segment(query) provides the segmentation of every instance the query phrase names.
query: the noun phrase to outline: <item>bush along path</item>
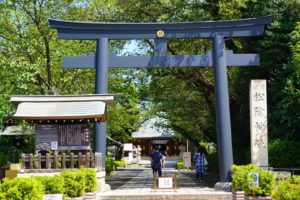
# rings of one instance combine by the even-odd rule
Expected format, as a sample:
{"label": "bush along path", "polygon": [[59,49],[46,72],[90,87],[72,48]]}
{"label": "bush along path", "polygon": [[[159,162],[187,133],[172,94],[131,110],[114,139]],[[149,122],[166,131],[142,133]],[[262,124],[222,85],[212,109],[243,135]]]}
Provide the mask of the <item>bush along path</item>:
{"label": "bush along path", "polygon": [[86,193],[94,192],[97,188],[96,173],[93,169],[81,169],[79,170],[66,171],[52,177],[41,176],[37,177],[25,178],[3,179],[3,182],[0,186],[0,200],[4,199],[25,200],[41,200],[45,194],[63,194],[64,198],[69,197],[79,197]]}

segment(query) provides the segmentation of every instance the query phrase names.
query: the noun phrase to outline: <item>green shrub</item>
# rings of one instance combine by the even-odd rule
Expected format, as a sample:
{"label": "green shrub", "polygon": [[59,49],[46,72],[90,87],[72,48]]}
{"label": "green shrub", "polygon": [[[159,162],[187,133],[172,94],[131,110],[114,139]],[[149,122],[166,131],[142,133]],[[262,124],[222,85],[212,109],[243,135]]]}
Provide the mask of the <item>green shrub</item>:
{"label": "green shrub", "polygon": [[258,169],[255,165],[251,164],[247,165],[243,165],[237,166],[239,165],[233,165],[232,168],[232,188],[235,190],[246,190],[247,187],[248,189],[248,184],[247,179],[248,173],[251,172],[258,170]]}
{"label": "green shrub", "polygon": [[176,165],[176,169],[183,169],[184,167],[184,163],[182,162],[177,162]]}
{"label": "green shrub", "polygon": [[84,172],[83,174],[80,170],[77,170],[73,171],[66,171],[61,173],[61,175],[63,178],[64,179],[65,195],[69,197],[76,197],[80,196],[84,193],[85,189],[85,183]]}
{"label": "green shrub", "polygon": [[115,166],[118,167],[126,167],[126,162],[123,160],[115,160],[114,163]]}
{"label": "green shrub", "polygon": [[280,181],[274,189],[272,193],[272,198],[275,200],[299,200],[300,198],[300,176],[294,176],[291,178],[287,179],[283,181]]}
{"label": "green shrub", "polygon": [[85,192],[94,192],[97,188],[97,182],[96,173],[94,169],[82,169],[79,171],[82,171],[85,175]]}
{"label": "green shrub", "polygon": [[56,175],[52,177],[43,176],[33,177],[40,182],[44,189],[46,195],[47,194],[56,194],[60,193],[64,194],[64,180],[62,176]]}
{"label": "green shrub", "polygon": [[17,200],[39,200],[43,198],[44,192],[43,187],[40,182],[35,179],[31,178],[17,178],[10,180],[5,178],[4,180],[3,178],[3,182],[0,187],[0,199]]}
{"label": "green shrub", "polygon": [[7,163],[8,157],[6,153],[0,152],[0,166],[5,165]]}
{"label": "green shrub", "polygon": [[108,176],[109,175],[110,175],[115,168],[113,160],[111,157],[106,156],[105,170]]}
{"label": "green shrub", "polygon": [[219,172],[219,168],[218,153],[219,152],[215,151],[210,153],[209,152],[206,156],[207,164],[206,168],[207,166],[207,171],[215,173],[218,173]]}
{"label": "green shrub", "polygon": [[6,198],[5,193],[0,192],[0,200],[6,200]]}
{"label": "green shrub", "polygon": [[[241,190],[241,189],[247,194],[255,196],[264,196],[271,195],[272,190],[275,184],[275,182],[274,173],[270,171],[258,169],[255,165],[251,164],[249,165],[240,166],[234,165],[232,167],[232,188],[236,190]],[[252,177],[248,175],[250,173],[258,173],[259,177],[259,185],[257,186],[251,185],[248,183],[254,182],[253,177]]]}
{"label": "green shrub", "polygon": [[285,139],[277,139],[273,140],[270,140],[268,144],[269,154],[269,165],[274,167],[285,168],[299,168],[300,166],[300,159],[295,159],[295,155],[299,155],[300,153],[300,142],[298,141],[293,141]]}
{"label": "green shrub", "polygon": [[0,200],[4,199],[19,200],[41,200],[44,194],[51,194],[62,193],[66,196],[71,197],[77,197],[81,196],[85,192],[92,192],[96,190],[97,186],[96,176],[96,172],[92,169],[79,169],[81,170],[67,171],[63,172],[59,175],[56,175],[52,177],[41,176],[29,178],[16,178],[11,180],[7,179],[4,179],[4,183],[0,185]]}
{"label": "green shrub", "polygon": [[257,186],[253,186],[249,185],[249,182],[253,182],[253,178],[249,176],[247,176],[247,186],[249,187],[245,187],[245,193],[255,196],[266,196],[271,195],[272,191],[273,187],[274,189],[275,181],[274,174],[272,171],[264,170],[254,170],[250,172],[258,173],[259,175],[259,185]]}

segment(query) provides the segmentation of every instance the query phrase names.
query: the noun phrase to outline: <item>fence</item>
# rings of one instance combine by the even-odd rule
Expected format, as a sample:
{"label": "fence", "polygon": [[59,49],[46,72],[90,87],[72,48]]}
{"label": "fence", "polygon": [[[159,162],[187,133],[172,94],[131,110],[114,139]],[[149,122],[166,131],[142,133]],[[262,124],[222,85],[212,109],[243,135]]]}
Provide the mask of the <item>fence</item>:
{"label": "fence", "polygon": [[73,153],[69,153],[71,154],[67,155],[64,153],[60,155],[55,152],[56,153],[52,154],[47,153],[44,155],[38,154],[32,155],[34,154],[22,154],[22,169],[25,171],[45,171],[49,170],[54,171],[58,171],[68,169],[74,169],[82,167],[90,168],[94,168],[98,170],[102,170],[102,157],[101,153],[96,153],[92,154],[88,153],[84,154],[79,153],[76,155]]}

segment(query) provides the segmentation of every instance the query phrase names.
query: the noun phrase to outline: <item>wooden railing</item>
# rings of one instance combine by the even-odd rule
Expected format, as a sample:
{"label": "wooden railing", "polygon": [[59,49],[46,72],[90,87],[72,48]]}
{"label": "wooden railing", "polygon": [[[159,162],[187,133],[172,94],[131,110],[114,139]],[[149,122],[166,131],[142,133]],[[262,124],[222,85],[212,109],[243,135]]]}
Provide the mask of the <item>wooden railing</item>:
{"label": "wooden railing", "polygon": [[68,169],[74,169],[83,167],[90,168],[94,168],[98,170],[102,170],[102,157],[101,153],[96,153],[92,154],[88,153],[84,154],[78,153],[76,156],[73,152],[67,155],[64,153],[60,155],[56,153],[52,154],[45,154],[47,155],[35,154],[36,155],[30,154],[22,154],[22,169],[27,171],[46,170],[58,171]]}

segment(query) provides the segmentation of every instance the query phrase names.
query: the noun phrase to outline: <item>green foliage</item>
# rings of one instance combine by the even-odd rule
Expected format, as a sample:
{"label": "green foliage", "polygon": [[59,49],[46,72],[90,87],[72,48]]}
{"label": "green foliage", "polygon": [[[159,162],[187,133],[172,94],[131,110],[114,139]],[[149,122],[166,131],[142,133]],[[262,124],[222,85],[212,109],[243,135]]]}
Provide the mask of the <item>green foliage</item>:
{"label": "green foliage", "polygon": [[215,173],[218,173],[219,171],[219,167],[218,152],[216,151],[212,152],[208,152],[208,154],[206,154],[207,166],[206,164],[207,170],[207,171]]}
{"label": "green foliage", "polygon": [[269,141],[268,147],[269,151],[269,160],[270,166],[276,167],[279,168],[299,168],[300,166],[300,161],[299,159],[295,159],[295,155],[300,155],[300,141],[294,141],[286,139],[274,139]]}
{"label": "green foliage", "polygon": [[63,186],[65,186],[63,177],[58,175],[56,175],[52,177],[42,176],[33,177],[40,182],[44,189],[45,194],[55,194],[64,193],[65,187]]}
{"label": "green foliage", "polygon": [[76,170],[72,171],[66,171],[61,173],[62,178],[63,176],[64,182],[65,192],[66,196],[71,197],[76,197],[80,196],[84,193],[85,189],[86,180],[83,173],[79,170]]}
{"label": "green foliage", "polygon": [[[1,48],[0,53],[0,95],[0,127],[2,127],[2,117],[12,112],[14,110],[8,100],[8,95],[19,94],[25,95],[64,94],[87,94],[94,93],[95,89],[95,71],[92,69],[74,69],[64,70],[62,67],[62,57],[68,55],[85,55],[90,52],[95,51],[96,45],[95,41],[82,41],[62,40],[58,39],[56,30],[50,28],[47,22],[47,18],[53,18],[69,20],[77,20],[106,21],[112,13],[108,11],[116,7],[102,9],[104,4],[93,2],[101,8],[95,7],[92,2],[86,2],[84,5],[73,0],[51,1],[25,1],[17,0],[15,1],[5,0],[1,2],[0,11],[0,33],[1,37],[0,44]],[[122,142],[131,138],[131,132],[135,131],[139,126],[140,110],[138,106],[139,96],[139,90],[136,85],[141,83],[139,75],[139,70],[118,69],[114,70],[109,70],[109,93],[123,93],[123,96],[117,99],[115,103],[108,107],[108,111],[110,118],[108,125],[108,135],[117,140]],[[110,41],[110,50],[117,50],[123,46],[125,42],[115,41]],[[105,12],[101,14],[97,12],[100,10]],[[110,7],[105,3],[105,7]]]}
{"label": "green foliage", "polygon": [[278,183],[272,192],[272,198],[275,200],[299,200],[300,196],[300,177],[298,176],[294,176],[291,178],[287,179],[283,181],[279,181]]}
{"label": "green foliage", "polygon": [[115,166],[112,158],[107,156],[106,157],[105,170],[107,174],[108,175],[109,175],[115,170]]}
{"label": "green foliage", "polygon": [[7,163],[7,154],[6,153],[0,152],[0,166],[1,166]]}
{"label": "green foliage", "polygon": [[126,162],[123,160],[114,160],[114,165],[117,167],[126,167]]}
{"label": "green foliage", "polygon": [[[259,186],[255,186],[247,184],[249,186],[245,188],[245,193],[255,196],[270,196],[275,185],[275,181],[274,174],[272,171],[264,170],[254,170],[250,172],[255,172],[259,174]],[[253,178],[249,176],[247,176],[247,183],[252,182],[253,182]]]}
{"label": "green foliage", "polygon": [[139,128],[140,124],[140,109],[138,106],[140,95],[138,89],[141,84],[139,78],[134,74],[139,74],[139,71],[126,69],[122,70],[119,69],[111,71],[109,93],[122,93],[122,96],[117,98],[116,99],[114,104],[108,107],[108,115],[111,120],[108,120],[108,127],[107,131],[109,136],[116,140],[120,142],[128,142],[131,138],[131,133],[135,131]]}
{"label": "green foliage", "polygon": [[96,176],[96,172],[92,169],[79,169],[81,170],[66,171],[52,177],[41,176],[29,178],[17,178],[10,180],[5,178],[3,182],[0,186],[0,199],[23,200],[37,200],[42,199],[43,194],[53,194],[62,193],[66,196],[71,197],[77,197],[81,196],[85,192],[92,192],[96,190],[97,186]]}
{"label": "green foliage", "polygon": [[[101,1],[87,1],[82,4],[72,0],[52,1],[15,1],[5,0],[1,3],[0,12],[0,47],[0,93],[5,95],[0,96],[0,117],[9,114],[13,109],[8,103],[7,96],[13,94],[81,94],[94,92],[94,69],[73,69],[63,70],[61,66],[63,56],[70,55],[85,55],[95,50],[95,41],[74,41],[58,40],[56,31],[50,28],[47,23],[47,19],[53,17],[60,19],[82,21],[158,22],[180,22],[187,21],[191,22],[200,21],[243,18],[272,15],[273,21],[263,37],[240,39],[226,38],[226,49],[232,50],[236,53],[259,53],[261,57],[261,66],[257,68],[232,68],[228,69],[229,83],[233,145],[235,154],[234,158],[240,163],[248,163],[250,142],[249,135],[249,80],[254,79],[268,79],[268,86],[269,134],[270,138],[284,138],[300,141],[299,129],[300,89],[300,27],[299,22],[300,4],[299,0],[279,0],[273,1],[239,0],[234,1],[224,0],[199,2],[190,0],[174,1],[119,1],[115,0]],[[123,142],[130,140],[131,134],[140,126],[141,109],[151,108],[154,113],[168,119],[167,127],[171,128],[184,137],[196,143],[204,140],[217,144],[215,114],[215,94],[213,70],[208,68],[169,68],[159,69],[117,69],[109,70],[109,93],[123,93],[122,97],[117,98],[116,103],[108,107],[109,118],[108,125],[108,135],[117,140]],[[168,54],[176,55],[183,54],[202,54],[206,51],[211,49],[211,41],[206,39],[193,40],[189,39],[175,40],[168,40]],[[151,40],[140,41],[136,48],[139,53],[143,51],[153,54],[153,44]],[[110,41],[110,49],[121,52],[125,41]],[[13,159],[10,155],[18,155],[18,147],[9,149],[9,160]],[[4,148],[3,153],[12,143],[0,143]],[[280,160],[280,165],[290,163],[288,156],[286,160]],[[209,170],[215,162],[209,159]],[[271,162],[276,164],[276,160],[271,157]],[[299,166],[296,162],[292,162],[294,166]]]}
{"label": "green foliage", "polygon": [[[271,195],[272,190],[275,184],[275,182],[274,173],[270,171],[266,170],[262,170],[258,169],[255,165],[251,164],[247,165],[243,165],[241,166],[233,165],[232,168],[232,188],[235,190],[243,190],[247,194],[255,196],[264,196]],[[254,182],[253,177],[249,177],[249,173],[258,173],[259,175],[259,184],[260,185],[256,186],[248,183]]]}
{"label": "green foliage", "polygon": [[5,178],[0,186],[0,197],[1,199],[14,200],[39,200],[43,198],[44,192],[43,187],[40,183],[40,182],[32,178],[17,178],[10,180]]}
{"label": "green foliage", "polygon": [[237,166],[239,165],[233,165],[232,168],[232,188],[236,190],[247,190],[245,189],[249,187],[248,186],[247,177],[249,172],[255,171],[258,169],[255,165],[251,164],[247,165],[243,165]]}
{"label": "green foliage", "polygon": [[34,151],[34,135],[30,135],[24,134],[24,136],[22,136],[22,140],[18,140],[14,137],[4,136],[0,136],[0,152],[6,156],[1,157],[4,158],[6,157],[7,161],[9,161],[15,163],[19,162],[19,159],[21,155],[21,153],[33,153]]}
{"label": "green foliage", "polygon": [[94,169],[90,169],[86,168],[87,169],[83,169],[79,170],[83,173],[84,173],[85,179],[85,192],[94,192],[97,188],[97,182],[96,173]]}
{"label": "green foliage", "polygon": [[176,169],[179,169],[177,170],[182,169],[184,168],[184,163],[182,162],[176,162]]}

